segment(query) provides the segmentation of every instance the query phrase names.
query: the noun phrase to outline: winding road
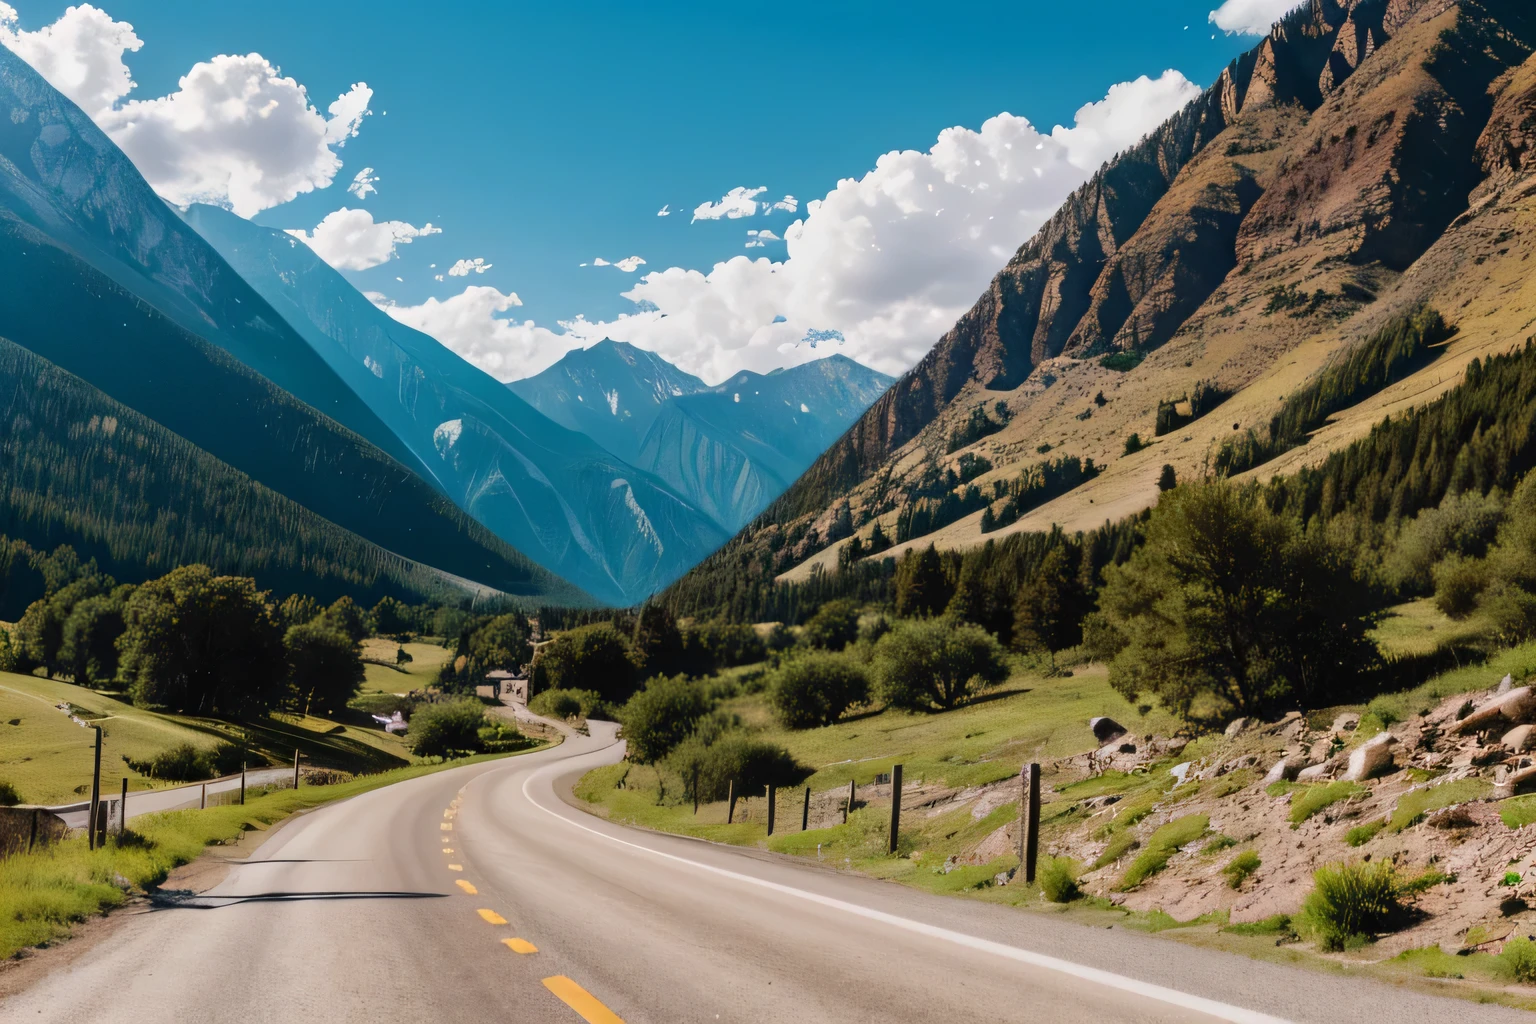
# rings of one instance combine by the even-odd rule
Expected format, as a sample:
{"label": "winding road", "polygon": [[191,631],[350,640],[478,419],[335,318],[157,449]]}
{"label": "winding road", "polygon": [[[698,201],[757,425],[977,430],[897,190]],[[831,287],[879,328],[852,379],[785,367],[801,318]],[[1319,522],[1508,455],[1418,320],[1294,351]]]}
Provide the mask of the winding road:
{"label": "winding road", "polygon": [[1529,1015],[1210,952],[1123,930],[1093,928],[1044,915],[937,896],[755,851],[630,829],[586,814],[561,798],[578,774],[622,756],[611,727],[594,721],[591,736],[572,736],[556,748],[419,777],[290,820],[210,891],[135,913],[80,957],[0,1005],[5,1022],[229,1023],[525,1022],[667,1024],[690,1022],[936,1022],[1277,1021],[1529,1021]]}

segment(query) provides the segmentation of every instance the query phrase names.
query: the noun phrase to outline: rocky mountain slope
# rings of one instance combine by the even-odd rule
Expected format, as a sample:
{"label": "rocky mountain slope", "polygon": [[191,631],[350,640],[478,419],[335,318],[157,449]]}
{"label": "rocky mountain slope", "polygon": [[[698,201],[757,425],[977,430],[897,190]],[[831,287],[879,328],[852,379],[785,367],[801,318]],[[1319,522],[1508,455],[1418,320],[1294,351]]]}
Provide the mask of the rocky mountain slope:
{"label": "rocky mountain slope", "polygon": [[725,540],[725,531],[654,476],[619,459],[582,433],[550,420],[513,392],[429,337],[394,320],[368,300],[303,243],[278,230],[261,227],[222,209],[194,204],[184,216],[374,414],[452,500],[498,536],[540,564],[608,602],[630,605],[677,577]]}
{"label": "rocky mountain slope", "polygon": [[1536,301],[1523,266],[1533,247],[1530,164],[1531,54],[1536,42],[1536,9],[1513,0],[1311,0],[1227,69],[1200,98],[1101,170],[1009,261],[974,307],[753,525],[721,557],[754,557],[764,570],[801,578],[816,565],[836,565],[827,529],[846,507],[866,540],[877,520],[891,537],[904,507],[941,498],[931,484],[949,469],[978,491],[971,501],[950,502],[964,513],[908,542],[961,548],[985,541],[980,525],[997,492],[1044,458],[1093,458],[1100,474],[998,531],[1090,527],[1155,502],[1163,464],[1182,479],[1208,471],[1229,439],[1266,426],[1286,395],[1361,340],[1425,303],[1441,311],[1457,333],[1428,366],[1336,417],[1306,444],[1254,472],[1262,475],[1324,455],[1394,408],[1438,394],[1472,357],[1523,342],[1536,318]]}
{"label": "rocky mountain slope", "polygon": [[641,443],[665,404],[675,398],[710,390],[702,380],[681,370],[654,353],[623,343],[606,339],[589,348],[573,351],[540,374],[507,383],[506,387],[558,424],[583,433],[622,459],[636,464]]}

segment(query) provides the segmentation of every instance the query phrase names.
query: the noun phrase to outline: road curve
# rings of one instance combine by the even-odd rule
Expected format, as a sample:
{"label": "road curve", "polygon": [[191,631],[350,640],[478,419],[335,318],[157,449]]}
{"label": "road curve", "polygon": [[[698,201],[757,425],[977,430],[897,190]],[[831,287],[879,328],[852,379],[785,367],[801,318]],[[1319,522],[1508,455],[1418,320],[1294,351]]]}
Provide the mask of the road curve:
{"label": "road curve", "polygon": [[421,777],[322,808],[291,821],[210,892],[133,915],[80,960],[0,1004],[0,1020],[40,1022],[267,1022],[496,1021],[587,1023],[775,1022],[1138,1021],[1381,1021],[1529,1021],[1525,1014],[1237,958],[1117,929],[1103,930],[1006,908],[935,896],[762,853],[625,828],[570,808],[558,794],[575,774],[620,756],[610,728],[593,722],[593,737],[572,737],[554,749]]}

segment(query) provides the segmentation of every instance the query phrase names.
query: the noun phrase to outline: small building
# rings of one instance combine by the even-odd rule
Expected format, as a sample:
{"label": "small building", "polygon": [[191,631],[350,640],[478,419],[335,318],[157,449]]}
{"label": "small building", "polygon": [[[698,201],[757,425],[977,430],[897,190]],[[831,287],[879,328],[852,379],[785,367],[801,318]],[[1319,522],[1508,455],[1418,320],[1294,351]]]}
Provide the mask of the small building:
{"label": "small building", "polygon": [[529,698],[527,677],[507,670],[494,670],[486,674],[487,681],[494,690],[494,697],[526,705]]}

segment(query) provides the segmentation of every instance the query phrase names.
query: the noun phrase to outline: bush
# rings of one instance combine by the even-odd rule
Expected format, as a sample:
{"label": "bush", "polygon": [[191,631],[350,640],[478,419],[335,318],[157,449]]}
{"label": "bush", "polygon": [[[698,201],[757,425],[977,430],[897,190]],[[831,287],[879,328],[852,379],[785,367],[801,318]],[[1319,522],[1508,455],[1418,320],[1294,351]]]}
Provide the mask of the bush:
{"label": "bush", "polygon": [[1234,889],[1240,889],[1243,883],[1250,876],[1260,867],[1262,862],[1256,852],[1249,850],[1236,855],[1222,870],[1223,874],[1227,876],[1229,886]]}
{"label": "bush", "polygon": [[881,699],[889,706],[907,710],[948,710],[978,688],[1003,681],[1009,674],[1001,647],[993,636],[974,624],[945,619],[902,621],[875,644],[874,671]]}
{"label": "bush", "polygon": [[481,746],[479,731],[485,721],[484,707],[475,699],[458,699],[441,703],[425,704],[418,708],[412,718],[407,738],[414,753],[422,757],[447,757],[478,752]]}
{"label": "bush", "polygon": [[1517,937],[1506,942],[1502,950],[1496,958],[1496,965],[1500,974],[1522,984],[1536,984],[1536,942],[1532,942],[1529,938]]}
{"label": "bush", "polygon": [[851,707],[868,701],[869,683],[864,669],[845,655],[816,652],[786,660],[773,676],[769,686],[769,702],[782,723],[789,729],[803,729],[835,723]]}
{"label": "bush", "polygon": [[1387,825],[1386,819],[1378,819],[1366,824],[1350,828],[1345,835],[1345,842],[1352,847],[1358,847],[1366,844]]}
{"label": "bush", "polygon": [[1325,951],[1337,951],[1370,942],[1376,933],[1387,931],[1403,923],[1413,897],[1439,878],[1430,875],[1416,880],[1403,880],[1389,862],[1361,863],[1326,865],[1314,873],[1314,888],[1303,904],[1303,922]]}
{"label": "bush", "polygon": [[551,689],[537,694],[530,699],[528,705],[529,709],[536,714],[551,718],[566,719],[580,716],[582,705],[579,695],[581,691],[562,689]]}
{"label": "bush", "polygon": [[1074,862],[1067,858],[1047,857],[1040,866],[1039,877],[1042,892],[1049,901],[1061,904],[1069,903],[1081,897],[1082,893],[1077,880]]}
{"label": "bush", "polygon": [[199,749],[187,741],[159,752],[147,760],[133,760],[124,755],[124,762],[136,773],[161,781],[196,782],[240,771],[243,756],[239,748],[232,744],[223,743],[212,749]]}
{"label": "bush", "polygon": [[694,778],[698,783],[698,799],[705,801],[725,799],[730,782],[735,781],[738,795],[760,795],[767,786],[783,787],[797,784],[809,775],[783,747],[750,736],[737,729],[712,738],[705,734],[697,733],[677,746],[667,761],[667,766],[684,780],[685,795],[692,797]]}
{"label": "bush", "polygon": [[1454,619],[1464,619],[1476,610],[1480,597],[1487,586],[1486,566],[1483,562],[1465,558],[1458,555],[1449,555],[1432,570],[1435,586],[1435,604],[1440,611]]}
{"label": "bush", "polygon": [[859,637],[859,608],[857,602],[847,599],[839,599],[825,603],[804,625],[801,639],[806,645],[839,652]]}
{"label": "bush", "polygon": [[0,780],[0,806],[15,806],[24,802],[18,790],[8,781]]}
{"label": "bush", "polygon": [[595,690],[603,699],[616,702],[627,699],[634,690],[636,666],[629,640],[610,623],[601,622],[561,632],[538,652],[533,664],[531,686],[537,692],[554,689]]}
{"label": "bush", "polygon": [[625,704],[619,716],[623,724],[628,758],[645,764],[653,764],[663,759],[692,732],[698,720],[710,711],[710,703],[701,686],[679,675],[670,678],[660,677],[653,678]]}

